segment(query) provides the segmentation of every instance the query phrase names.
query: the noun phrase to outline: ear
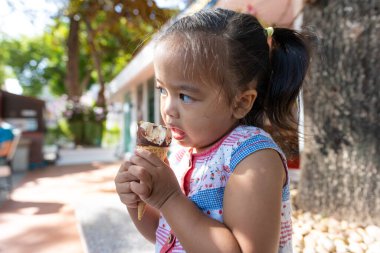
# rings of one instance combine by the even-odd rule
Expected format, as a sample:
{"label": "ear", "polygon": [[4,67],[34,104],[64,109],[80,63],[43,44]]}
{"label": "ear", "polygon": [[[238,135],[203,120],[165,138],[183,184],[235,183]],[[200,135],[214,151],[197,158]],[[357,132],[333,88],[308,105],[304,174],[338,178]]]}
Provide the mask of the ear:
{"label": "ear", "polygon": [[237,119],[241,119],[245,117],[248,114],[252,107],[257,96],[257,91],[254,89],[250,89],[241,93],[235,97],[233,111],[233,116]]}

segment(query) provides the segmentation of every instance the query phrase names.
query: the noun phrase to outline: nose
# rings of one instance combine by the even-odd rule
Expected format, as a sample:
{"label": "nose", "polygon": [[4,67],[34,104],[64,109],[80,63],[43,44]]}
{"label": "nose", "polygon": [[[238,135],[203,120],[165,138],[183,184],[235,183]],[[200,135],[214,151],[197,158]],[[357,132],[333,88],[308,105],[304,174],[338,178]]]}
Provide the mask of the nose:
{"label": "nose", "polygon": [[167,96],[165,97],[161,97],[161,112],[164,119],[168,117],[173,118],[178,118],[179,116],[179,114],[175,99],[174,100],[171,96]]}

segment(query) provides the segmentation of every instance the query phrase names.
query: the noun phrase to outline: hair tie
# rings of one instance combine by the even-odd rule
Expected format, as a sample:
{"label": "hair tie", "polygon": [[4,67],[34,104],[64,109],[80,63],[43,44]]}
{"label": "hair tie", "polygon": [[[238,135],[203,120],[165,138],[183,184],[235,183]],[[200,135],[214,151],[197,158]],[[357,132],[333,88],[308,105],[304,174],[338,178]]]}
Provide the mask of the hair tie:
{"label": "hair tie", "polygon": [[269,27],[265,28],[265,29],[267,36],[267,38],[271,38],[274,32],[274,28],[272,27]]}

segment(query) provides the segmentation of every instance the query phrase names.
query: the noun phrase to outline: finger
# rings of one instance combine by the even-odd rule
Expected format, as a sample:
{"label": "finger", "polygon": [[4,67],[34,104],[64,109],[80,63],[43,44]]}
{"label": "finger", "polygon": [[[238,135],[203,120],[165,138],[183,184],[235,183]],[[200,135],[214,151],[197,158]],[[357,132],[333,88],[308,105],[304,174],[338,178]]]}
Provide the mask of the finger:
{"label": "finger", "polygon": [[150,189],[149,185],[143,183],[131,182],[130,189],[131,187],[132,192],[133,192],[140,196],[141,199],[144,200],[150,196],[151,194],[151,187]]}
{"label": "finger", "polygon": [[130,188],[130,183],[128,182],[124,182],[126,183],[117,183],[116,186],[116,190],[118,194],[132,193],[130,192],[132,192]]}
{"label": "finger", "polygon": [[119,195],[121,202],[129,207],[133,208],[137,208],[138,202],[142,201],[141,200],[139,196],[137,194],[133,193],[129,193],[127,194],[123,194]]}
{"label": "finger", "polygon": [[[151,164],[155,167],[162,165],[162,163],[163,163],[161,159],[151,152],[147,151],[148,150],[138,149],[140,150],[135,150],[135,154],[139,157],[143,158],[143,159]],[[133,158],[137,156],[132,156],[131,159],[132,161],[132,157]]]}
{"label": "finger", "polygon": [[129,167],[131,164],[132,163],[128,160],[124,162],[123,162],[120,167],[118,172],[127,171]]}
{"label": "finger", "polygon": [[[144,167],[143,167],[136,165],[132,165],[129,169],[129,173],[130,173],[138,179],[139,180],[138,181],[143,182],[147,184],[151,184],[152,182],[152,176],[149,171]],[[137,181],[137,180],[133,180],[136,181]]]}
{"label": "finger", "polygon": [[124,204],[129,208],[138,208],[138,202],[134,203],[128,204]]}
{"label": "finger", "polygon": [[126,171],[122,172],[119,172],[116,176],[114,181],[116,182],[114,183],[121,183],[134,181],[138,181],[139,179],[131,173],[129,172],[131,171],[125,172]]}
{"label": "finger", "polygon": [[132,155],[130,159],[132,165],[136,165],[149,169],[149,170],[153,168],[157,167],[157,166],[144,158],[140,156],[136,155]]}

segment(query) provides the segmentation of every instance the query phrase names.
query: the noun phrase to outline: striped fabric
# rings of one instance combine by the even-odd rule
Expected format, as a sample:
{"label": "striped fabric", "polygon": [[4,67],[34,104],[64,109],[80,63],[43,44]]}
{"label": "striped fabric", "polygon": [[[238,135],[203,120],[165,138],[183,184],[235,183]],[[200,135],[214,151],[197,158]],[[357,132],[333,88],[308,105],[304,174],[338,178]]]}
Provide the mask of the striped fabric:
{"label": "striped fabric", "polygon": [[[223,204],[224,190],[230,176],[238,164],[249,155],[260,150],[267,149],[272,149],[277,151],[282,158],[284,166],[287,170],[285,156],[272,139],[269,134],[258,128],[250,126],[239,126],[228,135],[208,150],[202,153],[192,154],[191,149],[182,148],[173,152],[172,153],[169,160],[171,167],[174,171],[183,189],[184,178],[188,170],[194,167],[191,177],[188,198],[197,205],[200,210],[208,216],[223,223]],[[291,207],[289,189],[289,178],[282,191],[281,226],[279,253],[287,253],[292,252],[292,240]],[[160,252],[170,234],[171,228],[162,215],[158,227],[156,234],[156,252]],[[177,239],[172,252],[185,252]]]}

